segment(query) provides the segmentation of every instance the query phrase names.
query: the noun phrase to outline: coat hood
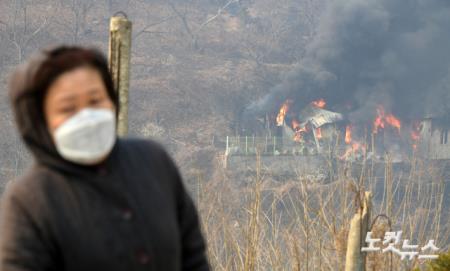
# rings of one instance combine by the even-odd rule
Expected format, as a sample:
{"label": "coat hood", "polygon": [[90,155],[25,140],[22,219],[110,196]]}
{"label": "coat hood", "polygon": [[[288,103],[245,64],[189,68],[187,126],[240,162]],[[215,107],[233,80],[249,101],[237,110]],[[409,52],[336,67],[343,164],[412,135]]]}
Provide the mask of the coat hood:
{"label": "coat hood", "polygon": [[[96,165],[88,166],[80,165],[66,160],[57,152],[56,147],[50,134],[47,127],[42,105],[45,94],[48,87],[56,77],[65,71],[58,71],[43,73],[41,68],[45,65],[54,65],[50,62],[54,61],[55,53],[61,52],[61,50],[84,50],[88,52],[94,53],[96,57],[103,58],[98,60],[106,62],[102,55],[95,51],[91,50],[73,47],[61,47],[51,51],[44,51],[35,55],[27,62],[19,66],[13,73],[10,80],[9,91],[10,101],[18,131],[28,149],[30,150],[37,163],[71,174],[86,173],[93,171],[108,164],[113,153],[117,151],[118,139],[113,149],[107,158],[102,162]],[[114,89],[107,86],[109,95],[118,110],[117,103],[117,99],[115,93],[110,93]],[[70,66],[62,67],[66,71],[78,67],[74,65]]]}

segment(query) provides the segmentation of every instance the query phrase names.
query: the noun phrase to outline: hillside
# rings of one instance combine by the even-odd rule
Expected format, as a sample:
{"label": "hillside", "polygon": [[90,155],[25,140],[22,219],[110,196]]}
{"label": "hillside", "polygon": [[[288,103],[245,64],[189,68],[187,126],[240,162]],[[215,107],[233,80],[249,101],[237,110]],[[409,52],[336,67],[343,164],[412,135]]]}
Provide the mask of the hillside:
{"label": "hillside", "polygon": [[21,154],[14,162],[7,153],[13,153],[18,143],[14,134],[6,92],[6,82],[10,70],[38,49],[63,43],[97,46],[107,53],[109,17],[117,11],[124,11],[133,22],[133,39],[130,102],[130,131],[131,135],[152,136],[164,142],[176,157],[187,179],[193,178],[189,171],[210,171],[211,163],[219,150],[210,147],[213,137],[221,137],[234,133],[240,114],[248,104],[266,94],[301,57],[304,45],[313,35],[323,1],[241,1],[215,1],[211,0],[189,1],[117,1],[62,0],[58,1],[0,1],[0,53],[1,103],[2,117],[0,125],[9,129],[2,129],[2,157],[0,161],[0,168],[8,169],[11,177],[24,168],[29,158]]}

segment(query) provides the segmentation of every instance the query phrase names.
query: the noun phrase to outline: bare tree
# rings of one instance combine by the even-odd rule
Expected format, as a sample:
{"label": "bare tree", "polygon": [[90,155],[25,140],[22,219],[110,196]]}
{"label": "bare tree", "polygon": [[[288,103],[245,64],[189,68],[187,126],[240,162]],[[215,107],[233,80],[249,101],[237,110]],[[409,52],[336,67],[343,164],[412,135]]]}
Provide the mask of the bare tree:
{"label": "bare tree", "polygon": [[191,40],[192,46],[195,48],[197,48],[197,44],[196,37],[193,32],[187,20],[186,12],[180,12],[178,8],[171,2],[169,2],[169,5],[173,11],[180,19],[185,30],[185,31],[189,36]]}
{"label": "bare tree", "polygon": [[64,21],[63,25],[66,30],[71,33],[72,43],[79,43],[80,39],[87,31],[87,18],[89,11],[95,6],[95,1],[89,0],[73,0],[65,1],[61,0],[60,3],[63,9],[68,8],[68,11],[71,13],[72,17],[66,18],[60,18]]}
{"label": "bare tree", "polygon": [[153,22],[148,24],[134,34],[132,38],[133,41],[143,34],[148,33],[164,33],[161,31],[152,31],[151,28],[155,27],[170,20],[177,17],[175,15],[171,15],[171,16],[166,17],[156,22]]}
{"label": "bare tree", "polygon": [[[4,29],[0,32],[1,38],[6,40],[15,47],[17,54],[17,63],[21,63],[24,58],[26,50],[31,41],[48,25],[51,17],[47,17],[39,18],[39,22],[34,23],[34,18],[29,13],[29,5],[31,4],[24,0],[15,0],[13,3],[11,15],[12,16],[10,21],[1,21],[0,26]],[[52,9],[51,5],[47,5],[47,12]]]}
{"label": "bare tree", "polygon": [[240,0],[229,0],[226,4],[218,8],[217,13],[212,16],[208,18],[202,23],[200,25],[197,30],[193,30],[187,20],[186,12],[181,12],[176,6],[173,2],[169,1],[169,5],[173,11],[180,19],[185,30],[185,31],[189,36],[191,40],[191,43],[194,49],[198,49],[198,38],[200,33],[202,32],[203,28],[221,16],[223,13],[231,4],[240,2]]}

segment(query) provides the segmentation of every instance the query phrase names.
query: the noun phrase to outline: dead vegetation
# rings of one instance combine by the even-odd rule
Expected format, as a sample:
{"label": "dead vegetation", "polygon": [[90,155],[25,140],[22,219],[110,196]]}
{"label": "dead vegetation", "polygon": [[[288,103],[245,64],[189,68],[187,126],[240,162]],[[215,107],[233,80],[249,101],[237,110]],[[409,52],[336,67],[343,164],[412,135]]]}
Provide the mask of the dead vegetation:
{"label": "dead vegetation", "polygon": [[[372,212],[371,225],[374,236],[383,238],[385,231],[403,231],[403,238],[422,246],[430,239],[435,239],[442,252],[447,251],[450,238],[448,206],[444,206],[445,186],[440,169],[418,160],[412,160],[403,166],[406,170],[389,171],[393,164],[375,165],[385,170],[383,176],[367,177],[371,167],[360,169],[355,165],[344,163],[339,165],[335,181],[331,183],[314,183],[300,175],[295,178],[281,183],[274,181],[270,173],[264,170],[264,165],[258,164],[256,174],[239,186],[239,181],[228,179],[226,172],[220,172],[213,181],[198,180],[197,194],[199,207],[203,221],[203,227],[208,240],[210,260],[215,270],[343,270],[344,266],[349,222],[361,202],[363,191],[371,189],[375,195]],[[400,257],[386,253],[368,253],[366,267],[368,271],[387,270],[410,270],[423,264],[417,260],[412,261],[400,261]],[[357,175],[347,173],[353,170],[349,167],[355,168]]]}

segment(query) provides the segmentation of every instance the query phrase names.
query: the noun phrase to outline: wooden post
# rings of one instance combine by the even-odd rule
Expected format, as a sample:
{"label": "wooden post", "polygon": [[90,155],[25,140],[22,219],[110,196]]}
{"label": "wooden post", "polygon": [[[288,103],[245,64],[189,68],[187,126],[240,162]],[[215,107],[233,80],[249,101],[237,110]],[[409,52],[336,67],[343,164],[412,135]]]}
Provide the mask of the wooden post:
{"label": "wooden post", "polygon": [[315,141],[318,154],[322,153],[321,147],[317,137],[316,130],[316,129],[310,122],[310,124],[312,128],[313,136]]}
{"label": "wooden post", "polygon": [[371,136],[372,154],[375,159],[376,150],[375,149],[375,133],[373,132],[372,131]]}
{"label": "wooden post", "polygon": [[393,201],[392,192],[393,194],[392,187],[392,163],[391,158],[389,154],[385,154],[385,176],[386,206],[386,214],[390,219],[392,216],[392,199]]}
{"label": "wooden post", "polygon": [[229,136],[226,136],[226,150],[228,153],[229,145]]}
{"label": "wooden post", "polygon": [[265,139],[265,151],[264,151],[267,155],[268,149],[268,138],[266,134]]}
{"label": "wooden post", "polygon": [[274,136],[273,139],[273,155],[277,154],[276,153],[276,136]]}
{"label": "wooden post", "polygon": [[229,150],[229,136],[226,136],[226,152],[225,152],[228,156]]}
{"label": "wooden post", "polygon": [[253,135],[252,146],[252,150],[256,152],[255,149],[256,151],[255,142],[255,135]]}
{"label": "wooden post", "polygon": [[228,162],[229,150],[229,136],[226,136],[226,149],[225,153],[223,157],[223,168],[226,169],[227,167]]}
{"label": "wooden post", "polygon": [[247,156],[248,152],[248,136],[245,136],[245,153]]}
{"label": "wooden post", "polygon": [[372,196],[371,192],[365,192],[364,197],[362,200],[361,206],[350,222],[350,227],[348,236],[345,267],[345,271],[365,271],[365,261],[366,253],[361,251],[361,248],[365,246],[365,239],[370,226],[369,223],[370,223],[371,203]]}
{"label": "wooden post", "polygon": [[131,39],[132,23],[124,16],[115,16],[111,17],[110,24],[109,53],[109,67],[115,87],[119,97],[119,108],[117,128],[117,132],[119,136],[125,136],[128,132],[128,104],[129,82]]}

